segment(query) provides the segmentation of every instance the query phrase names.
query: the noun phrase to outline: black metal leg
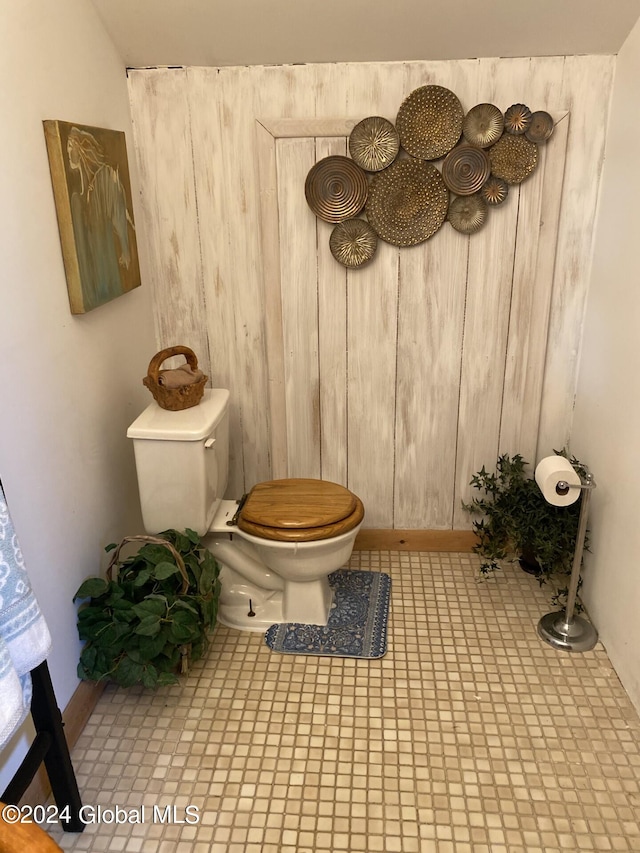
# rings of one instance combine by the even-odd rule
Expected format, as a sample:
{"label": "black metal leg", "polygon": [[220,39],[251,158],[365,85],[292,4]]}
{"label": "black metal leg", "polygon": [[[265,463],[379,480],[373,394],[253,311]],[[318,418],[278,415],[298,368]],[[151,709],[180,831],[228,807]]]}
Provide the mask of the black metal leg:
{"label": "black metal leg", "polygon": [[62,718],[55,696],[47,663],[45,661],[32,671],[33,693],[31,712],[37,733],[46,732],[51,736],[51,744],[44,758],[44,762],[56,804],[60,812],[66,806],[70,819],[61,823],[66,832],[83,832],[84,824],[80,819],[79,815],[82,804],[64,732]]}
{"label": "black metal leg", "polygon": [[85,826],[80,817],[81,801],[76,779],[64,733],[62,716],[57,704],[47,663],[46,661],[31,671],[33,690],[31,706],[31,713],[36,731],[36,736],[30,749],[17,772],[2,796],[4,802],[13,804],[17,803],[34,777],[40,763],[44,762],[64,830],[68,832],[82,832]]}

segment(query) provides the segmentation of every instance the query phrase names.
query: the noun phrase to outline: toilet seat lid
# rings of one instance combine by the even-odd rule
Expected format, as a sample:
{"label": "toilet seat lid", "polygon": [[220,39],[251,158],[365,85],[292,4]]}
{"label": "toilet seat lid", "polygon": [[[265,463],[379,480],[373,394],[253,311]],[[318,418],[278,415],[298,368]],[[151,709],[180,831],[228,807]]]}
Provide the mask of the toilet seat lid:
{"label": "toilet seat lid", "polygon": [[263,482],[254,486],[248,496],[241,512],[242,521],[266,527],[288,530],[318,528],[337,523],[353,514],[358,505],[358,498],[346,488],[338,484],[326,481],[311,479],[283,479]]}

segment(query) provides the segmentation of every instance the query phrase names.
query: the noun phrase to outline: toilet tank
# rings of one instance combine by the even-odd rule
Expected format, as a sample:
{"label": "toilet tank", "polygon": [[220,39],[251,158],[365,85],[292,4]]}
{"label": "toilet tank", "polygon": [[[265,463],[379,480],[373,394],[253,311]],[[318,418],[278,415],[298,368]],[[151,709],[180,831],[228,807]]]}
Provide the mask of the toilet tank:
{"label": "toilet tank", "polygon": [[202,536],[208,531],[219,503],[226,489],[228,477],[229,429],[229,391],[225,389],[206,389],[202,401],[196,406],[177,412],[165,410],[153,401],[129,427],[126,435],[133,440],[142,515],[145,529],[150,533],[158,533],[168,529],[192,529]]}

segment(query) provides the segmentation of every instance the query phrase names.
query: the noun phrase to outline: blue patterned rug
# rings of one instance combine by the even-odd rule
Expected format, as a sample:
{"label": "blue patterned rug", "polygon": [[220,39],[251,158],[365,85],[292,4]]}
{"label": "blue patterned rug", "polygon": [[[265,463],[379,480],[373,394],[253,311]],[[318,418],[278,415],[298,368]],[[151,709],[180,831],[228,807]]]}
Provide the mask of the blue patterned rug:
{"label": "blue patterned rug", "polygon": [[383,573],[340,569],[329,576],[329,582],[334,590],[334,602],[326,626],[320,626],[290,623],[272,625],[265,634],[266,644],[274,651],[292,654],[321,655],[375,659],[384,656],[387,650],[387,623],[389,607],[391,582],[389,575]]}

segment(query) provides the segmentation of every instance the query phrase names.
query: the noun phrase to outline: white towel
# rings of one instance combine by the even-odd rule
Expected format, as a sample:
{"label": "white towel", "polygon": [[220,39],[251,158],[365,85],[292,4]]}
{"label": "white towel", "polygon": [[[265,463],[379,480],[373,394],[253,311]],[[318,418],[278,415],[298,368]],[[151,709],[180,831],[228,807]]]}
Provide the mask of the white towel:
{"label": "white towel", "polygon": [[51,638],[45,620],[41,613],[26,572],[22,555],[8,510],[3,491],[0,486],[0,748],[6,743],[29,712],[31,697],[31,682],[30,671],[45,660],[51,648]]}
{"label": "white towel", "polygon": [[158,384],[164,386],[169,389],[174,389],[192,385],[199,381],[203,376],[203,372],[199,369],[194,369],[188,364],[184,364],[177,368],[164,370],[160,371],[158,378]]}

